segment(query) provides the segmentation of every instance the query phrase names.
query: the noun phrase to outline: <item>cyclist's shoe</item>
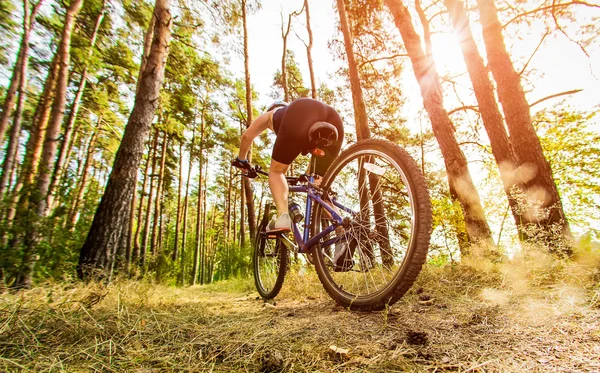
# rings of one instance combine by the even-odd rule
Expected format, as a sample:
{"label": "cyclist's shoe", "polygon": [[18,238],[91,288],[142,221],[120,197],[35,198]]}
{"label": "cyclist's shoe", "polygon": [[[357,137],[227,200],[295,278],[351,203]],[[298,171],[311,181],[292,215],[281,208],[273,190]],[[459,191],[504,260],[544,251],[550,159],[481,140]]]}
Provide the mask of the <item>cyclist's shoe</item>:
{"label": "cyclist's shoe", "polygon": [[334,267],[334,272],[346,272],[351,270],[354,265],[354,262],[352,258],[353,254],[348,241],[344,240],[339,240],[335,245],[333,261]]}
{"label": "cyclist's shoe", "polygon": [[275,217],[271,220],[267,228],[267,232],[275,233],[276,232],[289,232],[291,229],[291,221],[292,223],[290,216],[287,214],[283,214],[278,218],[276,219]]}

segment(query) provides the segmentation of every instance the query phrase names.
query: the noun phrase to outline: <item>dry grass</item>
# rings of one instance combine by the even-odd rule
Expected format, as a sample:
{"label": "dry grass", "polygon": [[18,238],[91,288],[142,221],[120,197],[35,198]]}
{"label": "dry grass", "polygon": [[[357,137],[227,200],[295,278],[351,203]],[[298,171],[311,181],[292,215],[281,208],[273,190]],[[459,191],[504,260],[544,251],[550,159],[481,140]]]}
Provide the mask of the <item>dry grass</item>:
{"label": "dry grass", "polygon": [[290,274],[276,302],[266,303],[258,299],[251,280],[240,280],[201,287],[173,288],[141,282],[120,281],[106,287],[97,284],[83,285],[50,284],[16,294],[4,294],[0,299],[0,371],[56,372],[236,372],[275,371],[304,372],[402,372],[516,372],[531,371],[600,372],[600,296],[598,256],[588,255],[575,262],[562,262],[538,253],[530,258],[519,258],[507,264],[472,263],[442,268],[427,267],[409,294],[387,311],[376,313],[354,313],[337,306],[324,293],[314,273],[303,271]]}

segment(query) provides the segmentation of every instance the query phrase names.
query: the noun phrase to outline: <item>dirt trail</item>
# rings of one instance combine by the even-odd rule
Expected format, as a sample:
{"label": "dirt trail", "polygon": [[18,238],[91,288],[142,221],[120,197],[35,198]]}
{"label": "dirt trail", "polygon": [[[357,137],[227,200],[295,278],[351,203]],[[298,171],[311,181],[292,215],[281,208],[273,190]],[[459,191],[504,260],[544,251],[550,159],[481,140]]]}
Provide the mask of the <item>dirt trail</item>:
{"label": "dirt trail", "polygon": [[85,287],[45,286],[15,295],[3,295],[0,299],[0,371],[55,372],[316,372],[600,372],[600,309],[593,294],[576,288],[553,286],[533,292],[475,276],[465,276],[463,271],[460,277],[425,274],[402,300],[385,312],[369,313],[351,312],[338,306],[326,296],[314,276],[287,279],[282,292],[275,302],[265,302],[257,297],[251,282],[247,280],[201,287],[197,286],[181,289],[144,283],[124,282],[105,287],[94,285]]}

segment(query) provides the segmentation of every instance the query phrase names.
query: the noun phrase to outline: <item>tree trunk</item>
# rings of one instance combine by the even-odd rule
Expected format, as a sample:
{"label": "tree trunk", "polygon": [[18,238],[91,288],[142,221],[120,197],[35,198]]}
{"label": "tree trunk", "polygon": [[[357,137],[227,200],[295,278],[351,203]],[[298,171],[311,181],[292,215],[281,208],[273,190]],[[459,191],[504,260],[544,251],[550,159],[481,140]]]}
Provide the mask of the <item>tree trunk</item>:
{"label": "tree trunk", "polygon": [[[204,172],[205,172],[203,180],[204,182],[202,198],[203,202],[202,215],[202,232],[201,263],[201,272],[200,283],[203,284],[205,283],[205,278],[206,256],[206,227],[207,205],[206,191],[207,175],[208,167],[205,167]],[[214,206],[213,209],[214,212]]]}
{"label": "tree trunk", "polygon": [[229,166],[229,172],[226,203],[226,220],[225,243],[229,244],[231,237],[231,219],[232,207],[231,203],[232,197],[232,192],[233,184],[232,186],[233,178],[233,174],[232,176],[233,168]]}
{"label": "tree trunk", "polygon": [[152,170],[149,176],[149,182],[150,182],[148,198],[144,223],[143,236],[141,244],[140,257],[140,264],[144,270],[146,264],[148,243],[150,236],[150,229],[151,213],[154,191],[154,177],[156,176],[157,150],[159,134],[159,130],[155,128],[154,138],[152,148],[152,153],[151,157],[152,161]]}
{"label": "tree trunk", "polygon": [[[82,72],[80,81],[65,127],[62,141],[58,156],[55,165],[48,191],[46,203],[48,211],[52,211],[55,199],[54,195],[57,186],[63,175],[63,169],[67,160],[68,149],[71,143],[71,139],[75,122],[76,121],[81,99],[83,95],[87,81],[88,69],[87,63]],[[105,12],[105,3],[103,3],[102,8],[97,18],[90,41],[90,46],[88,52],[88,59],[92,57],[99,29],[104,18]]]}
{"label": "tree trunk", "polygon": [[353,49],[353,44],[345,8],[344,0],[337,0],[337,7],[340,18],[341,28],[344,39],[345,50],[348,61],[349,74],[356,126],[358,141],[368,139],[371,137],[368,125],[368,119],[357,65]]}
{"label": "tree trunk", "polygon": [[13,72],[0,114],[0,144],[2,144],[14,106],[17,92],[21,85],[26,85],[27,80],[22,78],[26,74],[29,56],[29,41],[34,22],[38,11],[42,4],[43,0],[39,0],[33,6],[30,14],[29,9],[31,3],[27,0],[23,0],[23,33],[21,37],[20,47],[14,67]]}
{"label": "tree trunk", "polygon": [[569,224],[564,213],[561,199],[555,184],[550,166],[544,155],[539,139],[532,124],[529,105],[526,99],[520,80],[520,76],[515,70],[505,45],[502,33],[502,26],[498,20],[496,7],[493,0],[477,0],[489,67],[497,85],[499,101],[502,105],[511,141],[521,167],[527,174],[528,179],[523,181],[527,188],[526,193],[528,200],[527,210],[522,216],[525,226],[537,227],[531,236],[523,230],[519,230],[522,239],[532,238],[542,232],[551,245],[556,238],[555,227],[560,228],[562,238],[568,240],[571,236]]}
{"label": "tree trunk", "polygon": [[144,201],[144,197],[146,193],[147,184],[150,179],[151,183],[151,177],[149,173],[151,165],[151,149],[153,149],[154,141],[154,137],[153,135],[152,145],[148,144],[148,155],[144,169],[144,173],[140,195],[138,207],[137,219],[137,223],[135,232],[133,242],[134,247],[132,257],[132,262],[136,261],[139,263],[141,252],[140,236],[142,229],[142,222]]}
{"label": "tree trunk", "polygon": [[433,130],[443,155],[451,190],[456,192],[463,211],[467,232],[471,243],[493,244],[490,230],[484,215],[479,196],[471,178],[467,165],[467,161],[456,141],[454,134],[454,126],[443,106],[441,87],[433,59],[425,54],[421,46],[421,41],[412,24],[411,17],[407,9],[400,0],[384,0],[390,10],[397,28],[400,32],[412,64],[415,76],[419,84],[425,108],[430,118]]}
{"label": "tree trunk", "polygon": [[195,129],[194,129],[190,146],[190,151],[189,164],[186,183],[185,193],[183,206],[182,229],[181,257],[181,264],[180,285],[183,286],[185,285],[185,256],[187,236],[187,220],[189,201],[189,186],[191,177],[193,161],[192,163],[192,156],[195,140]]}
{"label": "tree trunk", "polygon": [[283,17],[282,16],[281,34],[283,42],[283,48],[281,62],[281,75],[282,85],[284,92],[284,101],[289,102],[290,99],[287,78],[287,69],[286,65],[287,49],[287,40],[291,27],[293,13],[288,14],[288,20],[287,29],[284,31]]}
{"label": "tree trunk", "polygon": [[47,209],[46,198],[50,185],[50,180],[52,173],[52,165],[56,152],[66,105],[66,94],[68,86],[69,71],[70,65],[70,48],[72,31],[75,24],[76,19],[84,0],[73,0],[69,6],[65,18],[65,23],[59,48],[60,65],[58,74],[55,98],[48,127],[46,131],[42,153],[38,172],[37,185],[37,192],[38,196],[33,200],[38,215],[42,217],[47,215]]}
{"label": "tree trunk", "polygon": [[202,111],[201,124],[200,147],[200,152],[198,157],[199,165],[199,177],[197,206],[196,219],[196,239],[191,280],[192,285],[196,285],[198,274],[198,267],[201,257],[201,225],[202,207],[203,185],[203,153],[205,130],[205,126],[204,111]]}
{"label": "tree trunk", "polygon": [[12,168],[17,156],[20,133],[28,81],[27,76],[29,56],[29,41],[36,15],[42,2],[40,0],[29,13],[30,2],[26,0],[22,2],[24,6],[23,27],[23,32],[20,49],[14,69],[12,79],[16,80],[16,84],[11,80],[7,94],[6,101],[0,119],[0,144],[2,144],[8,122],[14,103],[15,95],[18,90],[18,100],[13,122],[2,168],[2,173],[0,177],[0,200],[3,199],[5,193],[8,189],[12,181],[11,174]]}
{"label": "tree trunk", "polygon": [[314,72],[313,62],[312,58],[313,36],[310,21],[310,16],[309,5],[308,0],[304,0],[304,6],[306,13],[306,26],[309,39],[308,45],[306,46],[307,50],[307,57],[310,77],[311,85],[311,97],[316,100],[317,96],[317,91]]}
{"label": "tree trunk", "polygon": [[15,161],[17,157],[19,140],[21,132],[21,126],[27,86],[27,72],[28,64],[25,60],[21,65],[21,69],[19,85],[17,106],[14,115],[13,125],[11,129],[0,176],[0,200],[3,200],[5,192],[10,189],[12,181],[12,172]]}
{"label": "tree trunk", "polygon": [[179,169],[178,192],[177,208],[177,212],[175,232],[174,243],[174,247],[172,255],[172,261],[174,262],[177,260],[179,243],[181,214],[181,201],[183,178],[183,142],[181,141],[179,146],[180,152],[179,156],[180,162]]}
{"label": "tree trunk", "polygon": [[118,228],[124,219],[124,214],[130,206],[140,161],[158,102],[160,88],[162,84],[169,43],[171,36],[172,19],[170,10],[171,0],[156,0],[154,12],[156,20],[154,30],[154,36],[147,63],[140,77],[139,89],[136,95],[134,106],[125,130],[122,142],[116,155],[114,164],[103,196],[97,210],[89,232],[81,251],[77,271],[80,278],[88,277],[93,275],[92,270],[96,269],[105,274],[110,265],[111,259],[110,255],[119,241]]}
{"label": "tree trunk", "polygon": [[29,195],[30,207],[34,209],[36,215],[35,220],[30,228],[25,234],[24,251],[20,273],[15,283],[15,287],[30,287],[34,268],[37,258],[36,252],[39,241],[40,219],[47,215],[46,197],[50,183],[51,169],[56,153],[58,139],[64,114],[69,73],[71,34],[78,14],[84,0],[73,0],[67,9],[64,22],[64,27],[58,49],[60,58],[60,62],[56,90],[56,95],[52,109],[51,118],[47,128],[39,167],[35,192]]}
{"label": "tree trunk", "polygon": [[154,218],[152,230],[151,248],[151,252],[154,257],[158,252],[158,235],[157,231],[159,223],[160,215],[161,200],[165,164],[166,156],[166,152],[168,141],[167,133],[165,131],[163,134],[163,141],[161,151],[160,172],[159,170],[158,178],[156,195],[154,207]]}
{"label": "tree trunk", "polygon": [[79,215],[79,210],[80,204],[83,199],[87,185],[89,170],[92,164],[95,147],[98,136],[101,129],[102,117],[99,117],[97,126],[90,139],[85,159],[79,179],[80,180],[74,200],[68,218],[67,229],[73,231]]}
{"label": "tree trunk", "polygon": [[492,83],[489,77],[488,71],[480,54],[472,34],[467,14],[462,2],[457,0],[444,0],[445,4],[448,10],[456,34],[460,35],[459,42],[471,81],[485,128],[489,138],[493,155],[498,166],[506,195],[517,227],[521,227],[521,219],[518,213],[517,201],[511,193],[512,187],[517,187],[522,190],[523,186],[515,177],[518,162],[506,130],[503,118],[496,100]]}
{"label": "tree trunk", "polygon": [[[246,105],[247,115],[246,128],[252,123],[253,119],[252,92],[249,65],[248,40],[247,24],[246,5],[246,1],[242,0],[243,30],[244,28],[244,62],[245,72],[246,94]],[[250,180],[247,178],[243,178],[244,187],[246,192],[246,202],[248,213],[248,224],[251,237],[254,237],[256,229],[256,225],[253,196],[253,193]],[[248,153],[248,160],[252,162],[252,146]],[[243,203],[241,207],[243,210]]]}

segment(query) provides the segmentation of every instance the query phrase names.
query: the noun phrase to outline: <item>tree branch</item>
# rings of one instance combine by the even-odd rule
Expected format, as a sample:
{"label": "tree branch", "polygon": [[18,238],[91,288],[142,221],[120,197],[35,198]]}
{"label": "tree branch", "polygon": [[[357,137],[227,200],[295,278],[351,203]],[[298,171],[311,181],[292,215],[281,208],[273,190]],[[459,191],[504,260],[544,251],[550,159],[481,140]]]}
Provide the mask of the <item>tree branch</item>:
{"label": "tree branch", "polygon": [[536,55],[538,51],[542,45],[545,39],[550,33],[550,31],[546,31],[546,32],[543,36],[533,52],[521,70],[518,74],[519,76],[523,76],[522,75],[535,55]]}
{"label": "tree branch", "polygon": [[457,112],[462,111],[470,110],[473,111],[477,113],[479,113],[479,109],[478,106],[462,106],[449,111],[448,114],[449,116]]}
{"label": "tree branch", "polygon": [[566,95],[574,94],[583,91],[583,89],[573,89],[575,90],[571,90],[558,93],[548,96],[545,97],[536,101],[529,105],[529,107],[533,107],[533,106],[550,99]]}
{"label": "tree branch", "polygon": [[552,5],[541,7],[522,13],[514,17],[507,22],[501,27],[506,28],[510,24],[521,18],[538,12],[542,12],[548,10],[554,10],[558,8],[562,8],[567,7],[574,5],[581,5],[594,8],[600,8],[600,4],[588,3],[589,2],[574,0],[576,1],[571,1],[567,3],[563,3],[557,4],[553,3]]}

